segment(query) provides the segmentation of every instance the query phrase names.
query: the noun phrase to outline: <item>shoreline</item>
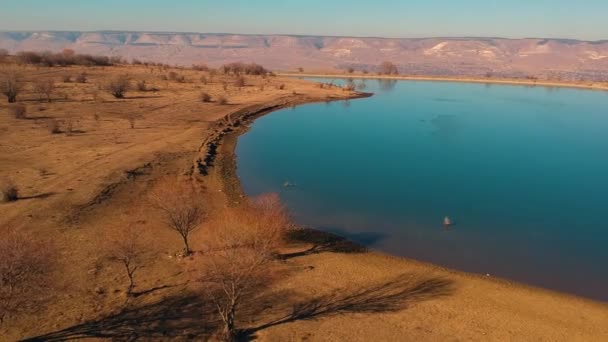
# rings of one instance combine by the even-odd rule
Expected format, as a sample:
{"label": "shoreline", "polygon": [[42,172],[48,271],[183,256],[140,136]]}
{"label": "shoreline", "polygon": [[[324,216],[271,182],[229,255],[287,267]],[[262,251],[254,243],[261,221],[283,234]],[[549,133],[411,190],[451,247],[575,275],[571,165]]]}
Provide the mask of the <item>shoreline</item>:
{"label": "shoreline", "polygon": [[[242,189],[242,185],[236,172],[237,168],[236,149],[238,138],[249,130],[252,123],[257,119],[292,106],[321,102],[323,100],[308,98],[296,99],[292,102],[287,101],[281,105],[269,104],[257,111],[252,112],[244,111],[248,114],[240,116],[240,124],[227,131],[223,129],[215,142],[219,145],[214,159],[213,172],[219,173],[221,190],[226,196],[230,205],[239,205],[241,200],[246,197]],[[298,229],[307,230],[323,236],[327,239],[333,239],[366,250],[367,253],[384,258],[398,260],[424,268],[430,271],[438,270],[470,279],[474,279],[500,285],[548,295],[559,298],[567,298],[608,307],[608,302],[530,284],[506,278],[449,268],[438,264],[391,254],[376,250],[349,240],[345,237],[311,227],[299,227]],[[373,95],[369,93],[357,93],[361,96],[331,99],[335,101],[348,100],[369,97]]]}
{"label": "shoreline", "polygon": [[514,85],[516,86],[549,87],[579,89],[602,91],[608,91],[608,82],[585,82],[538,80],[537,81],[521,79],[497,78],[462,77],[458,76],[451,77],[449,76],[417,76],[399,75],[395,76],[385,75],[345,74],[327,73],[302,73],[280,72],[276,75],[286,77],[303,77],[326,78],[353,79],[400,80],[414,81],[437,82],[471,83],[480,84]]}

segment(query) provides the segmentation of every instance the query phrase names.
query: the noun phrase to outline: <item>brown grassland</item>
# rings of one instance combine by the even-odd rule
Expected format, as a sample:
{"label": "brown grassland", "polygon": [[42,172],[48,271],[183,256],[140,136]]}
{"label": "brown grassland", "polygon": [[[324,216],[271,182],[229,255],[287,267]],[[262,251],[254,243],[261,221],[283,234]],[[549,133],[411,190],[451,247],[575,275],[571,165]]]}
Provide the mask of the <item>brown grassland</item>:
{"label": "brown grassland", "polygon": [[[22,255],[35,255],[27,271],[46,276],[25,279],[38,285],[0,325],[0,340],[56,341],[79,338],[129,340],[203,340],[219,338],[221,329],[232,322],[240,337],[271,341],[314,340],[349,341],[456,340],[608,340],[608,305],[494,278],[463,273],[367,250],[335,236],[306,229],[291,228],[283,209],[271,194],[252,202],[243,196],[235,172],[234,150],[237,138],[250,121],[273,110],[310,102],[338,100],[366,96],[353,91],[280,76],[226,75],[201,68],[197,70],[140,65],[44,67],[8,63],[0,64],[0,73],[18,74],[22,87],[16,101],[26,112],[18,118],[4,96],[0,100],[0,181],[17,189],[17,200],[0,203],[0,229],[19,233],[38,244],[21,248]],[[227,283],[243,290],[228,297],[222,284]],[[111,95],[126,81],[129,85],[120,97]],[[238,308],[232,313],[230,299],[238,298]]]}

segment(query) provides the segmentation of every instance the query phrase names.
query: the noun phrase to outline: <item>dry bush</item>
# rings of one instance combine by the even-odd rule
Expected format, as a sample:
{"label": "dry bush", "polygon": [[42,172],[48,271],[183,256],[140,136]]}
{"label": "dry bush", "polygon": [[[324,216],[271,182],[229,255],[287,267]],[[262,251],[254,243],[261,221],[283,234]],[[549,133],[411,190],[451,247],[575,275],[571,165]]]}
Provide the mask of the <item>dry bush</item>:
{"label": "dry bush", "polygon": [[25,106],[21,104],[10,104],[8,108],[9,114],[15,118],[16,119],[26,119],[27,110]]}
{"label": "dry bush", "polygon": [[298,72],[302,73],[303,71],[304,73],[304,69],[302,67],[298,67]]}
{"label": "dry bush", "polygon": [[130,84],[127,75],[121,75],[111,80],[107,83],[105,88],[110,94],[116,98],[120,99],[124,98],[125,93],[130,89]]}
{"label": "dry bush", "polygon": [[62,81],[65,83],[70,83],[71,81],[71,76],[69,75],[65,75],[62,77]]}
{"label": "dry bush", "polygon": [[58,134],[62,132],[60,128],[59,121],[55,119],[48,119],[46,123],[47,127],[47,130],[52,134]]}
{"label": "dry bush", "polygon": [[208,84],[208,80],[206,76],[202,75],[204,76],[201,76],[200,80],[202,84],[206,85]]}
{"label": "dry bush", "polygon": [[241,76],[238,76],[235,81],[235,86],[239,88],[246,86],[246,81],[245,77]]}
{"label": "dry bush", "polygon": [[388,75],[397,75],[398,73],[398,69],[396,65],[389,61],[385,61],[380,64],[378,71],[379,74]]}
{"label": "dry bush", "polygon": [[272,260],[274,252],[281,242],[290,222],[287,212],[276,194],[267,194],[254,199],[249,207],[227,209],[222,212],[211,222],[212,232],[211,240],[212,250],[202,266],[199,280],[202,284],[205,295],[215,303],[219,316],[224,324],[223,331],[223,337],[227,340],[233,340],[236,336],[235,320],[239,307],[248,300],[255,297],[272,278],[272,271],[269,264]]}
{"label": "dry bush", "polygon": [[2,195],[2,202],[13,202],[18,200],[19,198],[19,192],[18,188],[15,183],[11,180],[7,179],[1,182],[0,191]]}
{"label": "dry bush", "polygon": [[148,91],[147,84],[145,80],[141,80],[137,82],[136,85],[138,91],[144,92]]}
{"label": "dry bush", "polygon": [[221,105],[227,105],[228,103],[228,99],[224,96],[219,96],[217,100],[217,103]]}
{"label": "dry bush", "polygon": [[347,70],[348,73],[350,74],[354,73],[354,68],[352,67],[348,67]]}
{"label": "dry bush", "polygon": [[118,227],[112,230],[105,247],[105,253],[109,260],[120,264],[123,268],[128,279],[128,284],[126,292],[127,296],[132,296],[135,285],[135,276],[136,272],[145,266],[146,255],[150,252],[149,248],[150,242],[144,234],[141,228],[133,224],[125,224],[124,226]]}
{"label": "dry bush", "polygon": [[8,71],[0,75],[0,92],[7,97],[9,103],[12,103],[16,102],[18,94],[19,94],[22,88],[22,84],[21,77],[18,73],[12,71]]}
{"label": "dry bush", "polygon": [[209,71],[209,67],[205,64],[197,64],[199,65],[193,64],[192,67],[193,70],[200,71]]}
{"label": "dry bush", "polygon": [[279,90],[284,90],[285,88],[285,84],[280,84],[275,87]]}
{"label": "dry bush", "polygon": [[84,72],[82,72],[75,79],[77,83],[82,83],[82,84],[86,83],[88,79],[88,75]]}
{"label": "dry bush", "polygon": [[36,300],[48,292],[51,274],[54,264],[54,257],[48,244],[38,240],[34,236],[12,229],[6,228],[1,230],[2,238],[0,242],[0,325],[11,317],[21,313],[39,310],[40,303]]}
{"label": "dry bush", "polygon": [[54,80],[50,79],[39,79],[34,82],[33,87],[34,87],[34,91],[38,94],[40,102],[42,102],[45,98],[47,102],[51,102],[51,96],[55,88]]}
{"label": "dry bush", "polygon": [[134,113],[129,113],[125,115],[126,120],[128,121],[131,129],[134,129],[136,125],[136,121],[140,119],[142,119],[142,117],[140,114]]}
{"label": "dry bush", "polygon": [[211,97],[208,93],[204,92],[203,91],[200,95],[200,98],[202,102],[207,103],[211,101]]}
{"label": "dry bush", "polygon": [[165,223],[168,228],[178,233],[182,239],[184,244],[184,254],[189,256],[192,252],[189,243],[189,237],[191,233],[199,227],[207,215],[203,207],[201,194],[190,184],[176,180],[164,179],[153,190],[150,195],[150,201],[153,207],[160,210],[163,214]]}
{"label": "dry bush", "polygon": [[168,79],[173,81],[177,79],[179,75],[176,72],[172,71],[168,73],[167,77]]}

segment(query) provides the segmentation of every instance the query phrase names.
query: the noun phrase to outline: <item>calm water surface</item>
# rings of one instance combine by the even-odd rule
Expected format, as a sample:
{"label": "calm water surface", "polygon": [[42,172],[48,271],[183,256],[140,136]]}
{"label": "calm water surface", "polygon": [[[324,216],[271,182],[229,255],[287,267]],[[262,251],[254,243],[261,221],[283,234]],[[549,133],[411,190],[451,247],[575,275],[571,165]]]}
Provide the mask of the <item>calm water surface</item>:
{"label": "calm water surface", "polygon": [[[299,223],[339,234],[379,250],[467,271],[492,275],[608,301],[608,93],[573,89],[431,82],[366,80],[365,90],[377,94],[370,98],[324,104],[311,104],[280,111],[259,119],[237,144],[238,173],[246,193],[279,192]],[[442,227],[443,216],[450,216],[455,224],[449,231]],[[285,181],[296,186],[285,188]]]}

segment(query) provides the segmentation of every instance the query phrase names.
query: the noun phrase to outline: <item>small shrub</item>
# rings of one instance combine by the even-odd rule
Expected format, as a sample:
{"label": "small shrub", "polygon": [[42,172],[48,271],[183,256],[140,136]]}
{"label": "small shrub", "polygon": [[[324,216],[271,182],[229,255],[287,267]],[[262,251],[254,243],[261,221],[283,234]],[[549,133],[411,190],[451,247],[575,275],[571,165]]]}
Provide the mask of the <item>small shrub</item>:
{"label": "small shrub", "polygon": [[168,73],[167,78],[170,80],[176,80],[178,78],[178,74],[176,72],[172,71]]}
{"label": "small shrub", "polygon": [[219,98],[218,96],[217,103],[221,105],[225,105],[228,104],[228,101],[226,97],[224,96],[220,96]]}
{"label": "small shrub", "polygon": [[280,90],[284,90],[285,88],[285,84],[279,84],[278,86],[277,84],[277,89]]}
{"label": "small shrub", "polygon": [[138,91],[145,92],[148,90],[147,85],[145,80],[141,80],[137,82],[136,85]]}
{"label": "small shrub", "polygon": [[241,76],[239,76],[235,81],[235,86],[239,88],[244,87],[246,85],[246,81],[245,77]]}
{"label": "small shrub", "polygon": [[71,76],[69,75],[65,75],[62,77],[62,81],[65,83],[70,83],[71,81]]}
{"label": "small shrub", "polygon": [[46,125],[47,123],[47,128],[50,134],[57,134],[61,133],[61,128],[60,130],[59,122],[55,119],[48,119]]}
{"label": "small shrub", "polygon": [[207,77],[203,75],[202,77],[201,75],[201,80],[200,78],[202,84],[206,85],[208,82],[208,81]]}
{"label": "small shrub", "polygon": [[34,83],[34,91],[39,95],[39,99],[41,103],[42,102],[44,98],[47,102],[51,102],[51,96],[54,89],[55,88],[53,80],[47,79],[40,79],[35,82]]}
{"label": "small shrub", "polygon": [[106,86],[106,90],[114,97],[120,99],[124,98],[125,93],[129,90],[130,86],[129,80],[125,75],[121,75],[108,82]]}
{"label": "small shrub", "polygon": [[0,92],[7,97],[9,103],[13,103],[16,102],[18,94],[19,94],[22,88],[22,84],[20,75],[14,72],[10,72],[0,76]]}
{"label": "small shrub", "polygon": [[25,119],[26,117],[26,108],[24,105],[20,104],[13,104],[8,107],[8,110],[11,116],[12,116],[16,119]]}
{"label": "small shrub", "polygon": [[76,82],[79,83],[86,83],[88,78],[87,79],[87,74],[85,72],[81,72],[76,78]]}
{"label": "small shrub", "polygon": [[348,69],[347,67],[347,71],[350,75],[351,74],[354,72],[354,68],[350,67]]}
{"label": "small shrub", "polygon": [[202,102],[207,103],[211,101],[211,96],[207,93],[203,92],[200,94],[200,98]]}
{"label": "small shrub", "polygon": [[19,192],[18,188],[12,180],[8,179],[3,182],[1,187],[2,197],[2,201],[5,202],[13,202],[18,200],[19,196]]}

